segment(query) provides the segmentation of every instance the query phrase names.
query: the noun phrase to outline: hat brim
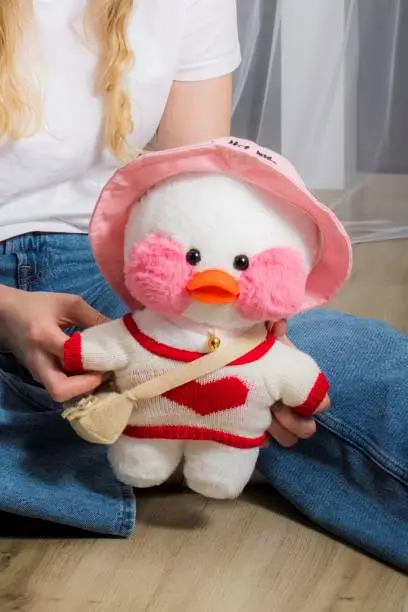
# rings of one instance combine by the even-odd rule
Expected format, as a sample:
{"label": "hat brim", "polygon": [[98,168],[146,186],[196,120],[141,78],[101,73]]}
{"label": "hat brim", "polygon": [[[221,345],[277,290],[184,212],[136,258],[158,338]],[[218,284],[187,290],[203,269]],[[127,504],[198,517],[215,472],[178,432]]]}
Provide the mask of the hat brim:
{"label": "hat brim", "polygon": [[304,310],[323,304],[331,298],[350,276],[352,257],[350,240],[344,228],[332,211],[316,199],[307,189],[294,169],[286,159],[279,155],[263,149],[254,149],[253,143],[234,146],[231,138],[190,147],[184,147],[145,154],[118,170],[102,190],[90,222],[89,233],[91,245],[97,265],[114,292],[134,311],[141,307],[127,291],[124,281],[124,247],[125,229],[131,208],[150,190],[163,181],[187,173],[225,173],[262,190],[266,195],[295,206],[313,219],[320,233],[321,238],[318,257],[308,277],[306,288],[306,297],[302,306]]}

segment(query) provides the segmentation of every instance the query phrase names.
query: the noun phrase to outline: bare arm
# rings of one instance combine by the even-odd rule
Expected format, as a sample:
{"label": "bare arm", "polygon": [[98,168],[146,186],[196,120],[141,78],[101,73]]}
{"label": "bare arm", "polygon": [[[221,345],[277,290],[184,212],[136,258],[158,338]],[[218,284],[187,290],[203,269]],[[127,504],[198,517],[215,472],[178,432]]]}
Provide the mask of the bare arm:
{"label": "bare arm", "polygon": [[231,124],[232,74],[202,81],[174,81],[166,107],[154,143],[154,149],[163,149],[192,144],[206,140],[230,135]]}

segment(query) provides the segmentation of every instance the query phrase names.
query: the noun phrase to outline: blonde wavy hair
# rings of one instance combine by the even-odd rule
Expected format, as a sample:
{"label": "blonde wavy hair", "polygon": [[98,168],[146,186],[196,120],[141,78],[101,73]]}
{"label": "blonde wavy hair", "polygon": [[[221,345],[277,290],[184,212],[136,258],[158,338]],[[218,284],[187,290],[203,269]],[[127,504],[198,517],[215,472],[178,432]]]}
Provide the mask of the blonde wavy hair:
{"label": "blonde wavy hair", "polygon": [[[99,64],[96,79],[96,90],[104,97],[104,119],[103,132],[105,143],[117,158],[126,162],[133,155],[126,139],[134,128],[132,119],[131,104],[124,83],[126,74],[134,58],[126,38],[126,30],[133,8],[134,0],[90,0],[84,15],[86,37],[92,36],[97,45]],[[33,0],[0,0],[0,137],[8,137],[14,140],[23,138],[38,130],[42,123],[41,97],[35,86],[21,75],[18,68],[18,58],[24,30],[33,23]]]}

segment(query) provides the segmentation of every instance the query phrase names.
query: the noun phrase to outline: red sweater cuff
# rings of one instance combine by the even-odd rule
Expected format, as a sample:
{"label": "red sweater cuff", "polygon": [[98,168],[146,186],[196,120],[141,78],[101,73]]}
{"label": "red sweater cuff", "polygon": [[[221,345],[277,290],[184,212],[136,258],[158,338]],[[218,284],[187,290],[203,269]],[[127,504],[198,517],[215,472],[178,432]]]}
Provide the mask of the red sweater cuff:
{"label": "red sweater cuff", "polygon": [[82,340],[80,332],[76,332],[65,342],[64,346],[63,367],[67,373],[83,373],[84,369],[82,359]]}
{"label": "red sweater cuff", "polygon": [[300,405],[292,408],[298,414],[305,417],[309,417],[313,415],[322,402],[328,392],[329,388],[329,384],[326,378],[323,373],[320,373],[317,378],[306,400]]}

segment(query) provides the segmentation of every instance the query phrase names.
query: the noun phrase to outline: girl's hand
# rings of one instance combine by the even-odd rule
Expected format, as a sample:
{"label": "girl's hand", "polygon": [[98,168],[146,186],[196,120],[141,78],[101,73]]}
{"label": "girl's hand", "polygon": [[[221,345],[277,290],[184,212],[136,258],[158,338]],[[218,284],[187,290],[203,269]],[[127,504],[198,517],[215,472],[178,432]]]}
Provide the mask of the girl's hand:
{"label": "girl's hand", "polygon": [[[273,422],[268,432],[274,440],[284,447],[290,447],[297,443],[299,439],[306,439],[312,436],[316,431],[316,423],[314,418],[308,418],[302,417],[294,413],[290,407],[286,406],[279,401],[272,407],[273,417]],[[286,336],[286,321],[280,321],[274,325],[273,330],[275,337],[289,346],[293,346]],[[330,407],[330,400],[328,394],[315,413],[322,413]]]}
{"label": "girl's hand", "polygon": [[10,349],[20,362],[28,369],[35,380],[43,385],[55,401],[63,402],[76,396],[90,392],[101,384],[101,375],[92,373],[75,376],[68,376],[62,371],[63,348],[67,337],[61,328],[77,326],[83,329],[105,322],[106,318],[89,306],[82,298],[68,294],[46,293],[32,293],[1,286],[0,291],[0,343]]}

